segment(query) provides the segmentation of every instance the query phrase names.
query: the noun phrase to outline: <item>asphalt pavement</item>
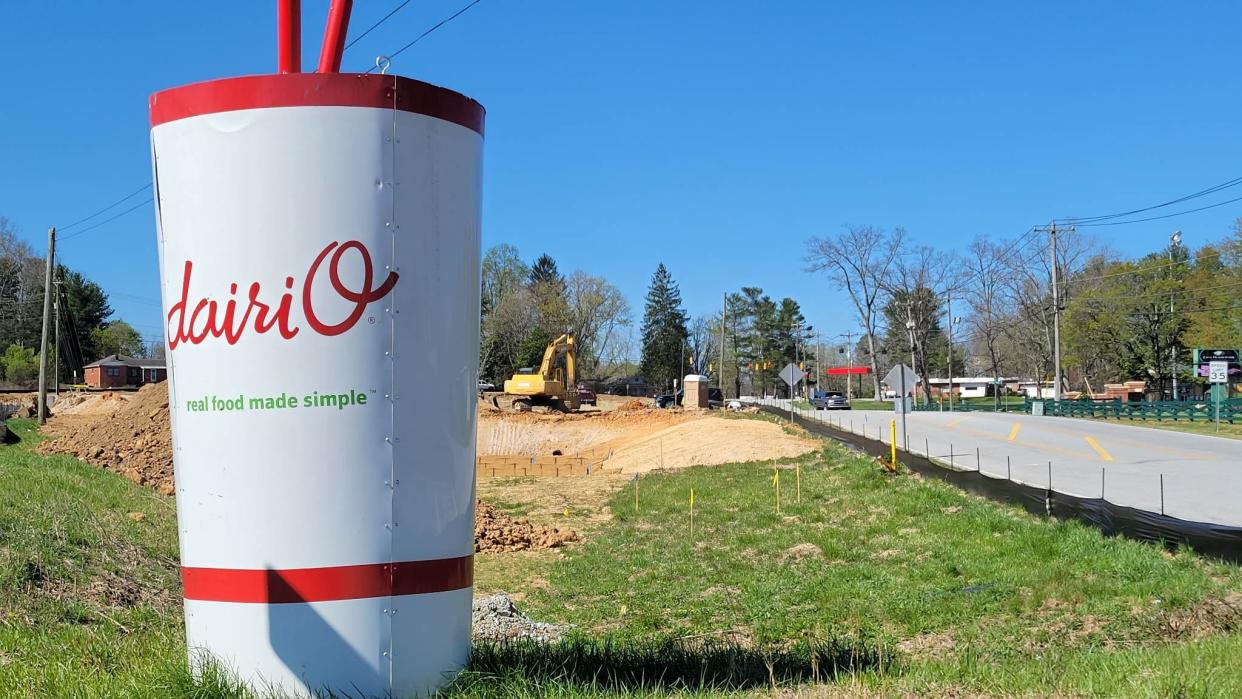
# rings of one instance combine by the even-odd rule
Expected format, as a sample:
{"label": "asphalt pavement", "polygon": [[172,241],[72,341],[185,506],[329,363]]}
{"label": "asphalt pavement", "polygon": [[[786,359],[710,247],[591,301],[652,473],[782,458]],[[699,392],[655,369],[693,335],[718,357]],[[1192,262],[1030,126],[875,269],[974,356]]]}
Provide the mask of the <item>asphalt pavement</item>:
{"label": "asphalt pavement", "polygon": [[[1027,484],[1081,497],[1102,497],[1112,503],[1195,521],[1242,526],[1242,441],[1232,439],[1083,419],[1006,413],[960,412],[918,412],[907,414],[903,439],[901,416],[889,411],[859,410],[837,411],[800,410],[798,414],[889,444],[892,421],[896,420],[897,447],[961,470],[975,470]],[[773,401],[787,410],[788,401]]]}

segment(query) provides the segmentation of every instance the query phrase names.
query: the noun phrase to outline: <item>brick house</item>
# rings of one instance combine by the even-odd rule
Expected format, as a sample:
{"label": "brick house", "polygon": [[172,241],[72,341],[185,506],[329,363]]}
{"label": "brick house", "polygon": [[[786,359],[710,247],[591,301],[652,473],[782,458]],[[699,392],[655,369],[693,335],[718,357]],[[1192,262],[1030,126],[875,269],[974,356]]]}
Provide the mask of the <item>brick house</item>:
{"label": "brick house", "polygon": [[138,359],[122,355],[110,355],[84,367],[85,383],[92,388],[116,388],[130,386],[139,386],[149,383],[157,383],[167,379],[165,359]]}

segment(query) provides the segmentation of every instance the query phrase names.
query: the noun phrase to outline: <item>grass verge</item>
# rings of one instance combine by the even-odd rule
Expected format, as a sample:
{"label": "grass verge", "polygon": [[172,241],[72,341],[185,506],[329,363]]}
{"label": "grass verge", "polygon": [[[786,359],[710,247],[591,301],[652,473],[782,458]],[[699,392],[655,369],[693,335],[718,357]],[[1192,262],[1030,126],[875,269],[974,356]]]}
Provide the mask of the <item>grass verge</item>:
{"label": "grass verge", "polygon": [[1149,428],[1236,439],[1242,439],[1242,424],[1221,423],[1218,430],[1215,422],[1208,422],[1137,420],[1133,420],[1110,418],[1087,418],[1095,421],[1129,425]]}
{"label": "grass verge", "polygon": [[[629,481],[581,497],[567,490],[538,496],[538,483],[505,482],[486,494],[513,511],[540,518],[556,512],[588,530],[587,541],[552,555],[501,554],[479,561],[489,586],[525,595],[525,610],[538,619],[575,625],[572,639],[560,646],[479,646],[469,669],[443,695],[452,697],[737,696],[1242,696],[1242,579],[1237,568],[1123,539],[1109,539],[1079,524],[1040,519],[911,475],[887,476],[868,458],[828,443],[822,451],[775,463],[736,464],[645,475],[637,508]],[[173,503],[112,474],[63,457],[41,457],[28,449],[39,438],[28,422],[10,421],[22,443],[0,449],[0,697],[247,697],[247,692],[217,673],[195,681],[185,669]],[[694,534],[689,527],[689,490],[696,498]],[[592,517],[587,508],[600,506],[609,516]],[[780,511],[773,474],[780,473]]]}

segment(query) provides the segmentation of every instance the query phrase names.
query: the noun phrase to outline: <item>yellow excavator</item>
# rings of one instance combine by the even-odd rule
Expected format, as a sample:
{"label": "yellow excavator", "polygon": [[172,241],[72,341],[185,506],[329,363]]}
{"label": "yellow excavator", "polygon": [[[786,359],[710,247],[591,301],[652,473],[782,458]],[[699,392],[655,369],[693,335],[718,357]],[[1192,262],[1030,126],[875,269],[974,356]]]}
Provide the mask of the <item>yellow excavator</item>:
{"label": "yellow excavator", "polygon": [[573,334],[563,334],[549,343],[544,352],[542,362],[537,371],[532,368],[522,368],[503,384],[503,394],[492,398],[493,405],[500,409],[527,413],[537,406],[553,411],[566,412],[578,410],[579,404],[576,382],[576,362],[574,338]]}

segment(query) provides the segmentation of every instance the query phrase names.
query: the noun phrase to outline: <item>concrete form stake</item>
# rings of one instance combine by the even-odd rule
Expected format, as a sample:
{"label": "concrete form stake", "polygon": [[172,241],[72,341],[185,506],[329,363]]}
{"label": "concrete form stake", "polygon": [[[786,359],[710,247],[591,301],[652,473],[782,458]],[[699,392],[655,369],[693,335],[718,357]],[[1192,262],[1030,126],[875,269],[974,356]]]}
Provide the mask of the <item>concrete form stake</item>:
{"label": "concrete form stake", "polygon": [[1011,458],[1008,454],[1006,457],[1007,465],[1007,480],[1012,480],[1011,463]]}
{"label": "concrete form stake", "polygon": [[977,462],[977,472],[981,472],[981,460],[980,449],[978,446],[976,450]]}

